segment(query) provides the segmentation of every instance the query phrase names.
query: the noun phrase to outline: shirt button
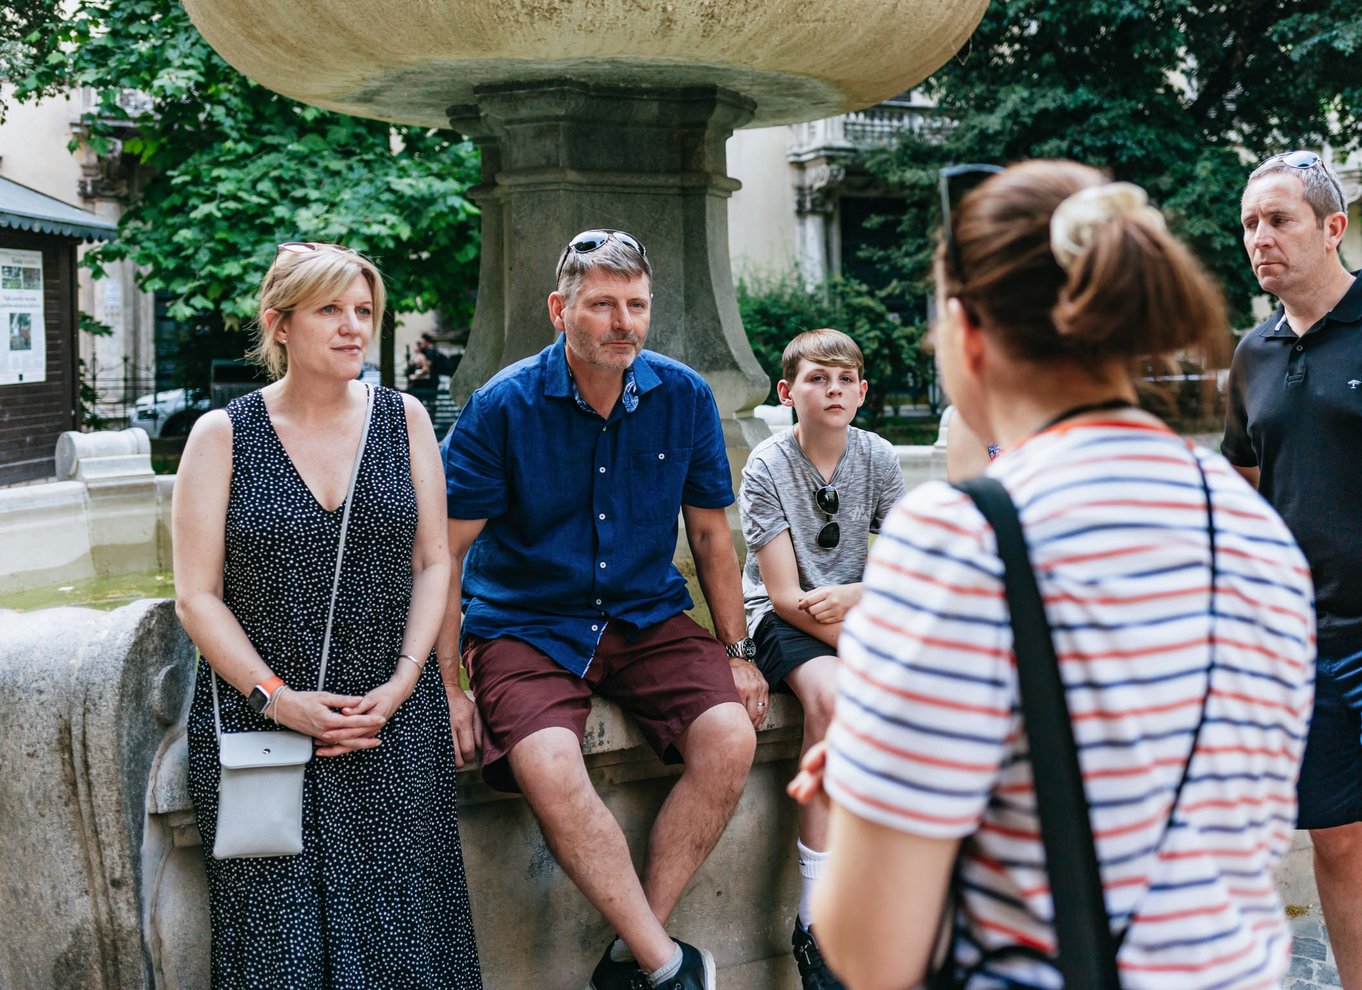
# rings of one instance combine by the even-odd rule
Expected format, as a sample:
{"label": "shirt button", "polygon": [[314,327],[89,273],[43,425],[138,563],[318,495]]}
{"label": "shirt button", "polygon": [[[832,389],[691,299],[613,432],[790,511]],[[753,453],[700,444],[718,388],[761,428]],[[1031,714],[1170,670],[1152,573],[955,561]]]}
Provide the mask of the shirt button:
{"label": "shirt button", "polygon": [[598,519],[602,521],[606,519],[606,515],[603,513],[598,514]]}
{"label": "shirt button", "polygon": [[590,629],[594,632],[599,630],[599,626],[595,624],[594,623]]}
{"label": "shirt button", "polygon": [[661,460],[665,460],[665,453],[659,453],[658,455],[658,459]]}
{"label": "shirt button", "polygon": [[599,563],[599,567],[604,570],[607,566],[606,562],[603,561]]}
{"label": "shirt button", "polygon": [[603,599],[598,598],[596,599],[595,600],[595,604],[600,605],[603,603]]}
{"label": "shirt button", "polygon": [[602,466],[598,469],[600,474],[601,472],[602,474],[606,473],[606,467]]}
{"label": "shirt button", "polygon": [[1303,344],[1298,344],[1294,348],[1295,352],[1300,352],[1304,350]]}

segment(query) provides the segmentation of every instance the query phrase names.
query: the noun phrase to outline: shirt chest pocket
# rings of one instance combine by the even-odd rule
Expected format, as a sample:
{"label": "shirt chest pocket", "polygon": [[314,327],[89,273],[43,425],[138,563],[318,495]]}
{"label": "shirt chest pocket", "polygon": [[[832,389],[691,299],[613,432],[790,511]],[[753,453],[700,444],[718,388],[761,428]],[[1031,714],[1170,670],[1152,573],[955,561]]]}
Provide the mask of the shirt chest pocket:
{"label": "shirt chest pocket", "polygon": [[643,451],[631,454],[631,516],[637,523],[669,521],[675,518],[679,510],[691,454],[691,447],[678,447]]}

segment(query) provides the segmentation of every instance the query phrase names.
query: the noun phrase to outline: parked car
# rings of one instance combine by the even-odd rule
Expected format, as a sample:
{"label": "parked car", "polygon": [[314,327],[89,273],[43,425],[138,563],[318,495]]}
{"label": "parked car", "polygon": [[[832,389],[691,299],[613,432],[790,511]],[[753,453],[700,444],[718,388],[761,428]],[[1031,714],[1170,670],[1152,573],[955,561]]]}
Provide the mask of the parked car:
{"label": "parked car", "polygon": [[[129,418],[129,427],[141,427],[152,438],[186,436],[196,420],[211,408],[222,408],[233,398],[266,385],[255,366],[240,360],[214,360],[212,367],[209,395],[201,389],[185,388],[170,389],[138,397]],[[380,384],[380,368],[366,361],[357,380],[370,384]]]}
{"label": "parked car", "polygon": [[200,389],[186,388],[176,388],[145,395],[136,399],[129,420],[129,426],[143,428],[151,438],[179,436],[187,435],[197,418],[209,409],[209,398]]}

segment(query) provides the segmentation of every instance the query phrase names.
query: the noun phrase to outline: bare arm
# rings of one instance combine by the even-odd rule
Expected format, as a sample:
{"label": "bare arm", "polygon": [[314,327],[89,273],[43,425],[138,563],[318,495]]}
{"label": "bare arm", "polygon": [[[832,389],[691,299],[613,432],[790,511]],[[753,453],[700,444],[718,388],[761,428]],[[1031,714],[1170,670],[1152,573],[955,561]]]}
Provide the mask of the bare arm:
{"label": "bare arm", "polygon": [[1255,466],[1245,467],[1236,465],[1232,465],[1237,472],[1256,490],[1259,486],[1260,476],[1261,472],[1259,467]]}
{"label": "bare arm", "polygon": [[473,758],[482,745],[482,728],[475,704],[461,686],[460,675],[462,663],[460,648],[463,563],[468,550],[486,525],[487,519],[467,520],[448,518],[446,525],[450,566],[448,601],[436,641],[436,653],[450,710],[451,729],[457,766],[462,766],[465,761]]}
{"label": "bare arm", "polygon": [[[747,634],[739,566],[725,510],[699,508],[683,504],[682,509],[687,538],[696,567],[698,581],[714,622],[716,636],[722,643],[729,644],[744,639]],[[749,661],[731,658],[730,665],[739,694],[754,725],[759,726],[765,719],[768,688],[763,677]]]}
{"label": "bare arm", "polygon": [[[222,679],[244,695],[275,675],[223,600],[223,566],[225,558],[225,530],[232,466],[232,428],[226,412],[213,411],[198,420],[186,444],[177,474],[172,501],[172,524],[177,616],[211,667]],[[306,734],[323,744],[317,754],[328,756],[379,744],[371,736],[384,723],[381,715],[345,715],[334,709],[359,703],[359,697],[290,689],[281,694],[272,712],[277,721]]]}
{"label": "bare arm", "polygon": [[826,959],[849,990],[895,990],[921,984],[931,960],[959,841],[921,837],[871,823],[833,802],[829,826],[829,857],[827,870],[815,888],[813,908],[819,944]]}
{"label": "bare arm", "polygon": [[[402,395],[408,434],[411,478],[417,500],[418,518],[412,557],[413,587],[400,652],[425,664],[441,624],[448,600],[450,565],[446,539],[443,465],[428,414],[418,400],[408,395]],[[393,674],[385,684],[368,693],[360,704],[345,710],[354,713],[375,712],[387,719],[412,694],[421,672],[417,665],[394,656]]]}
{"label": "bare arm", "polygon": [[799,603],[805,601],[805,594],[799,584],[797,562],[789,530],[784,530],[755,552],[762,580],[777,616],[796,628],[820,640],[835,650],[842,628],[842,621],[821,622]]}

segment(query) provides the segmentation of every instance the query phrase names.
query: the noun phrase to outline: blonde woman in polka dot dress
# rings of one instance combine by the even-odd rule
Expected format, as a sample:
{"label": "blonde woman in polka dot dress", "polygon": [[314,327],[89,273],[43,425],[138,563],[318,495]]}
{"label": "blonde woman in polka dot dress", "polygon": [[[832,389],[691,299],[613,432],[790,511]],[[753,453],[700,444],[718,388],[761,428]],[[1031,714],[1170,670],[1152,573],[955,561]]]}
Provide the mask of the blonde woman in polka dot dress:
{"label": "blonde woman in polka dot dress", "polygon": [[[446,698],[437,666],[427,664],[443,612],[449,579],[442,466],[428,416],[416,400],[385,388],[375,388],[369,435],[354,493],[324,688],[316,687],[345,499],[370,389],[356,379],[385,302],[382,279],[370,261],[339,245],[283,244],[262,285],[257,356],[277,381],[201,418],[186,445],[174,492],[173,519],[177,613],[202,653],[189,720],[190,786],[204,850],[211,906],[213,987],[219,990],[347,990],[360,988],[474,990],[482,986],[458,836],[454,755]],[[210,681],[217,673],[224,732],[293,729],[316,740],[304,787],[304,847],[300,856],[214,860],[218,764]]]}

